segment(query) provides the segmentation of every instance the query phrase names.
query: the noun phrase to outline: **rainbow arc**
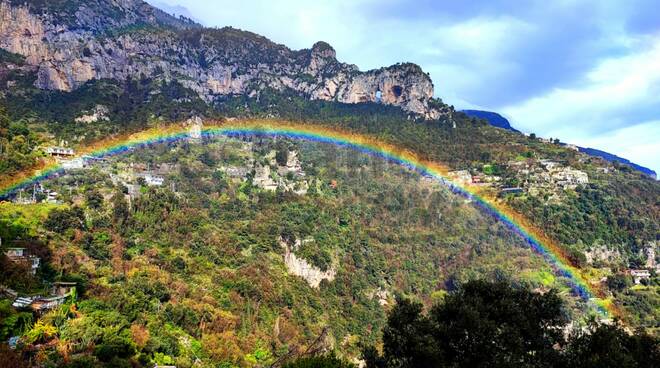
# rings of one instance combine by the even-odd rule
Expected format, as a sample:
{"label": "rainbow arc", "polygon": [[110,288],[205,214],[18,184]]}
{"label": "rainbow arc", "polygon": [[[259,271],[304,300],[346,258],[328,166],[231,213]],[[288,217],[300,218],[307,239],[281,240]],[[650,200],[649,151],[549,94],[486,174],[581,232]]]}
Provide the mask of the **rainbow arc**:
{"label": "rainbow arc", "polygon": [[[615,307],[608,301],[602,298],[598,286],[592,286],[577,268],[572,266],[561,248],[526,219],[477,187],[457,184],[448,178],[448,168],[438,163],[419,158],[415,153],[367,135],[316,125],[264,120],[206,121],[201,133],[201,137],[240,136],[253,136],[280,137],[324,143],[344,147],[388,160],[416,171],[423,175],[434,179],[446,186],[453,192],[470,200],[474,205],[503,223],[513,232],[520,236],[532,249],[546,260],[558,275],[566,278],[574,294],[594,306],[603,317],[619,314]],[[151,128],[138,133],[102,140],[81,151],[77,157],[88,156],[100,158],[121,154],[135,148],[162,143],[172,142],[190,138],[190,129],[183,125],[169,125],[164,127]],[[59,163],[52,161],[35,171],[27,171],[13,177],[0,179],[0,199],[5,199],[36,182],[61,174],[64,170]]]}

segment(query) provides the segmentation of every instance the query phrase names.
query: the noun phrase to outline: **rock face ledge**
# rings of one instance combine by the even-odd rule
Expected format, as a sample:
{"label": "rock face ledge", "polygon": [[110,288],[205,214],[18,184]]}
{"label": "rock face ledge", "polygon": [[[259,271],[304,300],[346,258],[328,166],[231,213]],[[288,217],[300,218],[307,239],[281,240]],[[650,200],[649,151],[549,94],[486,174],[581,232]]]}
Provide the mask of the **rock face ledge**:
{"label": "rock face ledge", "polygon": [[336,275],[336,271],[334,268],[330,268],[324,271],[310,264],[304,259],[298,257],[292,252],[295,250],[301,245],[301,241],[297,238],[292,247],[280,237],[279,242],[281,247],[285,249],[284,262],[289,272],[294,275],[299,276],[306,280],[312,288],[318,288],[322,280],[333,281]]}
{"label": "rock face ledge", "polygon": [[290,89],[308,98],[349,103],[374,102],[398,106],[407,111],[432,120],[452,113],[432,107],[433,84],[429,76],[417,65],[408,63],[362,72],[356,66],[339,62],[334,49],[326,42],[317,42],[311,49],[291,50],[258,35],[228,27],[220,29],[207,29],[189,20],[174,18],[140,0],[74,1],[24,5],[24,0],[0,0],[0,48],[24,56],[27,63],[36,68],[38,77],[34,85],[42,89],[72,91],[91,79],[113,79],[121,81],[145,77],[166,80],[175,80],[195,91],[205,100],[209,102],[222,95],[243,94],[255,97],[267,87],[279,90]]}

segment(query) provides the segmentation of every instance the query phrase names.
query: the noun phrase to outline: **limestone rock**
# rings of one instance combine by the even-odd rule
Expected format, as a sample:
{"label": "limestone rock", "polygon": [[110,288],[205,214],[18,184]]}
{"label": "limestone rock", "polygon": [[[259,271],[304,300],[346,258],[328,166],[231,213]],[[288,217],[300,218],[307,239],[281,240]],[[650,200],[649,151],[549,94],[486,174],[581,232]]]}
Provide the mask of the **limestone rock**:
{"label": "limestone rock", "polygon": [[[356,66],[339,62],[334,49],[326,42],[317,42],[311,49],[295,51],[274,43],[261,36],[231,28],[209,29],[170,16],[139,0],[79,3],[73,15],[60,10],[57,4],[43,4],[27,6],[13,6],[4,0],[0,0],[0,47],[26,57],[26,62],[38,70],[35,86],[42,89],[71,91],[94,79],[113,79],[122,81],[147,77],[169,81],[175,79],[198,94],[204,101],[211,102],[223,95],[242,94],[258,98],[260,89],[271,88],[278,90],[290,89],[307,98],[349,103],[374,102],[398,106],[408,112],[430,119],[437,119],[452,113],[429,105],[433,95],[433,82],[417,65],[408,63],[362,72]],[[131,32],[122,31],[133,25],[140,25],[140,31]],[[148,26],[159,26],[152,30]]]}
{"label": "limestone rock", "polygon": [[284,261],[286,266],[290,273],[305,279],[312,288],[319,288],[320,282],[323,280],[333,281],[336,275],[336,271],[333,267],[325,271],[324,272],[310,264],[304,259],[297,257],[293,250],[300,246],[301,242],[298,238],[295,241],[292,248],[287,242],[280,238],[279,242],[281,247],[285,249]]}

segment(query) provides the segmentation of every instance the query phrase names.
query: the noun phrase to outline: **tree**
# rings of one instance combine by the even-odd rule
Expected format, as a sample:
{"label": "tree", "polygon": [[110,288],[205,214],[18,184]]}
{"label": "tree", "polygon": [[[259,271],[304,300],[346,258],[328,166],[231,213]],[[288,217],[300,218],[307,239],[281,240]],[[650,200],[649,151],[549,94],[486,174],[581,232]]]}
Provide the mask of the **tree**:
{"label": "tree", "polygon": [[438,366],[442,360],[442,352],[434,341],[432,321],[422,315],[422,305],[406,299],[397,298],[397,304],[388,317],[388,323],[383,332],[384,355],[388,366],[395,367],[413,367]]}
{"label": "tree", "polygon": [[4,106],[0,105],[0,137],[5,137],[8,135],[8,131],[10,124],[10,119]]}
{"label": "tree", "polygon": [[61,233],[68,229],[79,229],[81,230],[86,228],[84,213],[81,207],[74,206],[73,208],[54,209],[49,213],[44,225],[50,231]]}
{"label": "tree", "polygon": [[334,356],[334,354],[327,355],[310,357],[299,358],[295,361],[285,364],[282,368],[354,368],[355,366]]}
{"label": "tree", "polygon": [[128,220],[130,214],[129,211],[128,204],[123,193],[120,191],[116,191],[111,199],[113,206],[113,222],[117,228],[121,228]]}
{"label": "tree", "polygon": [[576,331],[566,342],[562,331],[567,322],[563,312],[563,303],[555,291],[540,294],[502,282],[470,281],[450,293],[425,316],[420,304],[400,299],[390,313],[387,325],[383,332],[383,355],[370,346],[363,348],[362,356],[368,367],[386,368],[429,367],[606,367],[660,367],[660,340],[641,331],[630,335],[618,325],[608,325],[592,322],[588,329]]}
{"label": "tree", "polygon": [[279,166],[286,166],[286,165],[288,161],[288,147],[284,144],[279,144],[277,148],[275,157],[276,161]]}
{"label": "tree", "polygon": [[515,288],[504,282],[471,281],[465,284],[455,292],[448,295],[443,303],[436,305],[431,311],[430,316],[435,328],[435,339],[445,352],[447,360],[463,367],[484,366],[490,364],[497,366],[533,367],[552,366],[560,359],[554,345],[563,343],[561,326],[567,323],[562,309],[563,302],[554,290],[541,295],[524,288]]}
{"label": "tree", "polygon": [[606,283],[608,288],[613,291],[621,291],[629,287],[632,283],[629,276],[622,273],[617,273],[607,277]]}
{"label": "tree", "polygon": [[86,203],[89,208],[98,209],[103,205],[103,199],[104,201],[102,194],[96,189],[90,189],[92,190],[88,190],[85,194],[86,199]]}
{"label": "tree", "polygon": [[571,335],[566,353],[568,366],[585,368],[646,367],[660,367],[660,345],[657,339],[640,331],[635,334],[629,334],[618,325],[610,325],[593,323],[585,330],[581,330]]}
{"label": "tree", "polygon": [[441,303],[433,307],[427,316],[423,316],[421,304],[399,299],[389,316],[387,326],[383,332],[383,358],[379,357],[373,350],[365,349],[363,355],[369,367],[475,367],[484,366],[507,367],[552,367],[560,362],[560,354],[553,346],[563,344],[561,327],[567,322],[562,310],[562,302],[556,292],[552,291],[542,295],[523,288],[515,288],[504,282],[470,281],[447,295]]}

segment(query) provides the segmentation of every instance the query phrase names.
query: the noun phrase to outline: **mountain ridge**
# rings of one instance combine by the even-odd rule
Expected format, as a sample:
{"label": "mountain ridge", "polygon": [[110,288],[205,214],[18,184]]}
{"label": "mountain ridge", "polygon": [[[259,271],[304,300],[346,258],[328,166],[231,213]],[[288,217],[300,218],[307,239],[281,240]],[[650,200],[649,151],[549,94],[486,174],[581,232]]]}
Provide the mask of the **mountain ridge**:
{"label": "mountain ridge", "polygon": [[25,7],[20,1],[0,2],[0,48],[24,56],[27,64],[36,69],[38,77],[34,84],[39,89],[69,91],[77,89],[90,80],[107,79],[126,80],[147,77],[168,81],[176,80],[194,91],[205,101],[212,102],[227,95],[242,94],[257,97],[264,88],[291,89],[308,98],[348,103],[375,102],[397,106],[410,113],[429,119],[451,118],[453,109],[434,100],[434,86],[428,74],[415,64],[404,63],[362,72],[354,65],[338,62],[334,48],[324,42],[318,42],[309,49],[296,50],[277,44],[262,36],[230,27],[217,29],[204,27],[186,18],[176,18],[142,1],[135,0],[113,1],[34,2]]}

